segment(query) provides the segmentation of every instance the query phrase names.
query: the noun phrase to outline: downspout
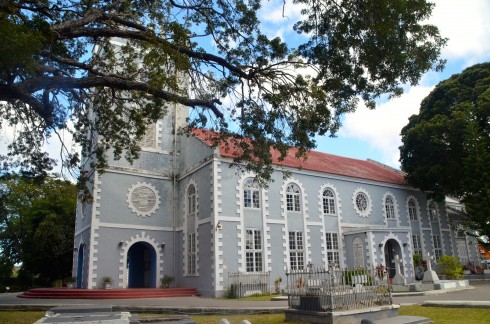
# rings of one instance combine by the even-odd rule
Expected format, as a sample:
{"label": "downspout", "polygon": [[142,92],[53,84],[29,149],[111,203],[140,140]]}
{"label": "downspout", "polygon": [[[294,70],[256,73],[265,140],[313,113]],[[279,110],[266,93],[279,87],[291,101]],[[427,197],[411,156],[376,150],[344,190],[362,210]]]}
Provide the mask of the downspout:
{"label": "downspout", "polygon": [[[173,139],[173,150],[172,173],[172,184],[173,188],[172,193],[172,199],[173,229],[172,237],[173,255],[173,274],[175,278],[177,273],[176,264],[176,257],[177,251],[176,244],[177,238],[176,240],[177,217],[177,206],[176,208],[177,198],[177,146],[177,104],[174,104]],[[176,283],[179,285],[179,282]]]}

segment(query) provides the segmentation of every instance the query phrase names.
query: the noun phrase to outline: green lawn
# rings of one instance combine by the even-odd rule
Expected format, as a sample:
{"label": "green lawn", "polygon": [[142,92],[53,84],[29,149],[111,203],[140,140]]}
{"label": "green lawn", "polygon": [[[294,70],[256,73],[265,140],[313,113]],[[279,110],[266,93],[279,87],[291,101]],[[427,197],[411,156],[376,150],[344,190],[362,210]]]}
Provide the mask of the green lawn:
{"label": "green lawn", "polygon": [[[453,308],[412,306],[401,306],[399,310],[399,315],[408,315],[428,317],[436,324],[450,324],[469,323],[474,324],[490,322],[490,309],[464,308]],[[203,315],[195,316],[191,317],[199,324],[216,324],[221,318],[227,318],[231,324],[238,324],[241,320],[246,319],[255,324],[272,324],[285,323],[283,314],[263,314],[259,315],[211,315],[207,316]],[[45,312],[30,312],[8,311],[0,311],[0,323],[17,324],[30,324],[41,318]],[[139,316],[156,316],[153,314],[142,314]],[[301,324],[299,323],[287,322],[291,324]]]}

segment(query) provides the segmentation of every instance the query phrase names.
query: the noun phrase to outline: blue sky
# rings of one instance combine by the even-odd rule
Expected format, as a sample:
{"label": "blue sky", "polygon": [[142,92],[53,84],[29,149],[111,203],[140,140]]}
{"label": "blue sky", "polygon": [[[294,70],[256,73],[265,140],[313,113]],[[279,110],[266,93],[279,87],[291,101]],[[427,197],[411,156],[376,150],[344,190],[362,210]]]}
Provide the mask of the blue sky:
{"label": "blue sky", "polygon": [[[418,112],[421,100],[428,95],[436,84],[472,65],[490,60],[490,0],[435,0],[436,6],[429,22],[439,27],[441,34],[450,40],[442,52],[442,57],[448,61],[444,72],[437,72],[431,71],[425,74],[418,86],[411,87],[407,86],[403,95],[398,98],[378,104],[376,111],[369,110],[361,103],[356,112],[343,117],[343,126],[338,133],[336,138],[323,137],[317,139],[318,151],[365,160],[369,158],[399,168],[399,155],[398,148],[401,144],[399,133],[401,129],[408,121],[408,117]],[[263,32],[271,36],[278,36],[289,43],[296,43],[301,36],[293,31],[292,26],[300,18],[300,8],[292,4],[292,1],[274,0],[263,0],[263,7],[258,14],[262,22]],[[14,132],[12,128],[4,127],[0,131],[0,150],[4,152],[7,144],[12,138]],[[45,146],[54,158],[59,157],[60,146],[54,138]]]}
{"label": "blue sky", "polygon": [[[401,97],[379,104],[374,111],[369,110],[361,103],[356,112],[352,114],[345,115],[342,127],[334,140],[327,137],[317,139],[319,151],[365,160],[369,158],[399,168],[399,155],[398,148],[401,144],[400,133],[402,127],[407,124],[409,116],[418,113],[421,100],[429,94],[436,84],[474,64],[483,62],[490,61],[490,1],[486,0],[439,0],[433,1],[436,5],[429,22],[439,27],[441,35],[449,39],[447,45],[442,52],[442,57],[448,61],[445,70],[441,72],[431,71],[425,74],[418,86],[411,87],[407,86],[404,93]],[[283,12],[283,0],[272,0],[265,3],[260,16],[266,30],[270,35],[281,36],[285,41],[294,41],[298,35],[290,28],[299,17],[299,9],[287,2]]]}

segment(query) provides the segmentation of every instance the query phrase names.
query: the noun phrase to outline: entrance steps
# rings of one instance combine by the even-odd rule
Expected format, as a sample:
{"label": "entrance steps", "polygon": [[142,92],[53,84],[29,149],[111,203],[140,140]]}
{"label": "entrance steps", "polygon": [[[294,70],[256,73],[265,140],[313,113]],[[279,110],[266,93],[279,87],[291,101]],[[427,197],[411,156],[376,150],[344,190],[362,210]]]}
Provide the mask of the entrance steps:
{"label": "entrance steps", "polygon": [[199,293],[196,288],[148,288],[110,289],[89,289],[67,288],[34,288],[36,289],[31,289],[19,295],[18,297],[25,298],[54,299],[122,299],[145,298],[187,297],[199,296]]}

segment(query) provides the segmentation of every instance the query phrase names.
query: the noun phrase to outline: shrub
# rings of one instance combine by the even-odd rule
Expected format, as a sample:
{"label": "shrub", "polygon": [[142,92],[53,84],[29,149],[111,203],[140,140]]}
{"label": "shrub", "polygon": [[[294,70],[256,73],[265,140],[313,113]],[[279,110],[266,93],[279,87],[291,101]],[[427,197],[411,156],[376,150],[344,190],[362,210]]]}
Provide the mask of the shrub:
{"label": "shrub", "polygon": [[423,258],[421,254],[416,253],[414,254],[413,255],[413,262],[414,266],[418,266],[422,264]]}
{"label": "shrub", "polygon": [[165,275],[161,280],[161,285],[166,288],[168,288],[173,281],[174,281],[174,277],[170,275]]}
{"label": "shrub", "polygon": [[440,258],[437,263],[437,268],[440,273],[446,276],[446,278],[451,280],[458,279],[464,279],[464,274],[463,267],[459,261],[458,257],[444,255]]}
{"label": "shrub", "polygon": [[372,278],[368,271],[366,269],[358,268],[360,269],[356,269],[348,270],[344,271],[344,280],[345,284],[350,286],[354,286],[359,283],[370,286],[371,284],[372,286]]}

